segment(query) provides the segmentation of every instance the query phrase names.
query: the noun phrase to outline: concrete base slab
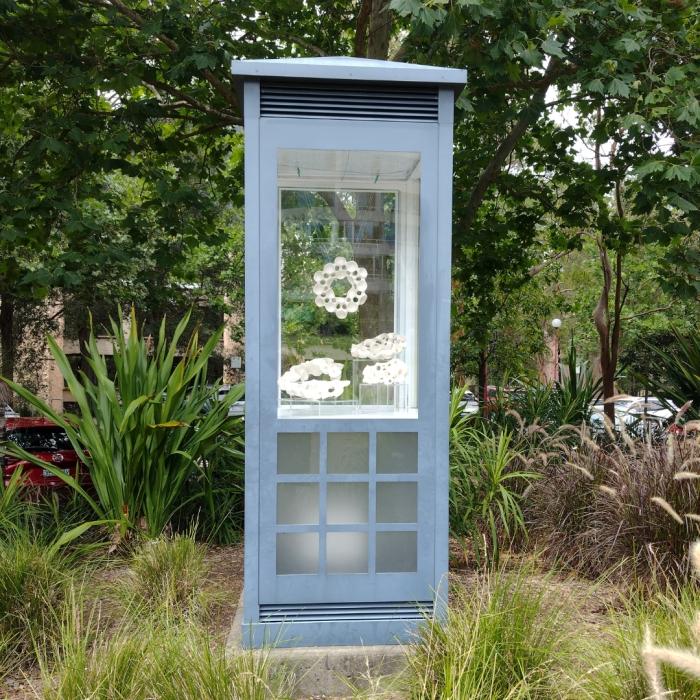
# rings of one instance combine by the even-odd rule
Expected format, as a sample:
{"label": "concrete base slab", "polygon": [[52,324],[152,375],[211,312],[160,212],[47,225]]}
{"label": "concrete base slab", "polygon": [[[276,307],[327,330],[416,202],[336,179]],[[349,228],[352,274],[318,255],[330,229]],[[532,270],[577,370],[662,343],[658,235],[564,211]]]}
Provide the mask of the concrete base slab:
{"label": "concrete base slab", "polygon": [[[394,691],[396,698],[402,697],[399,691],[401,680],[407,669],[406,649],[399,645],[375,645],[367,646],[301,647],[297,648],[271,648],[259,650],[244,650],[248,653],[264,655],[273,668],[277,668],[293,675],[295,697],[322,697],[329,698],[350,696],[357,692],[382,693],[382,697],[391,697]],[[243,652],[242,637],[243,603],[242,596],[227,640],[226,653],[232,655]]]}

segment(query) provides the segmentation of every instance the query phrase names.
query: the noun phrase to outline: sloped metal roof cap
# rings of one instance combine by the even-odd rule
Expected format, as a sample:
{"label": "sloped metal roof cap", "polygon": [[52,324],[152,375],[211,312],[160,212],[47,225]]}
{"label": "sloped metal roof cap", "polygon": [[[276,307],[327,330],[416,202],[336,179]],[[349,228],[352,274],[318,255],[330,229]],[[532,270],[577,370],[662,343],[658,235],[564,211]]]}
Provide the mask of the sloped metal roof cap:
{"label": "sloped metal roof cap", "polygon": [[349,81],[401,83],[450,86],[457,92],[461,91],[467,79],[467,70],[371,59],[348,57],[313,57],[307,58],[252,59],[232,61],[231,67],[234,79],[238,82],[248,79],[271,79]]}

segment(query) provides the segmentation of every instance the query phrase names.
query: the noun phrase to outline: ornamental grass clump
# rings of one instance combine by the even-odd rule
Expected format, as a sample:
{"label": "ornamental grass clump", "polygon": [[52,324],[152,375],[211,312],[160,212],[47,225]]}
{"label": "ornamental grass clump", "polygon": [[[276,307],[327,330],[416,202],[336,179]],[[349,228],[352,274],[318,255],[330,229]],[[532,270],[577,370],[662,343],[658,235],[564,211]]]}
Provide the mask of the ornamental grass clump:
{"label": "ornamental grass clump", "polygon": [[41,671],[43,690],[42,697],[46,700],[83,700],[90,698],[129,700],[181,700],[187,698],[202,700],[262,700],[291,697],[291,678],[287,672],[273,669],[266,653],[239,652],[229,657],[222,645],[217,644],[197,622],[153,617],[144,625],[143,608],[137,605],[127,606],[119,618],[105,614],[99,603],[87,604],[81,591],[73,591],[60,613],[59,633],[49,641],[40,644],[37,653]]}
{"label": "ornamental grass clump", "polygon": [[183,535],[176,535],[171,538],[163,536],[154,540],[145,541],[138,546],[128,560],[128,573],[123,583],[125,596],[135,605],[143,607],[146,613],[161,613],[171,618],[185,617],[194,618],[202,614],[206,607],[203,589],[206,580],[207,568],[204,558],[204,548],[191,537]]}
{"label": "ornamental grass clump", "polygon": [[[580,678],[579,695],[583,700],[659,700],[670,698],[681,700],[695,700],[700,696],[700,590],[695,581],[689,581],[679,588],[667,588],[649,595],[649,590],[637,590],[629,595],[622,609],[609,611],[609,625],[604,635],[588,645],[588,662],[591,670]],[[698,561],[693,566],[697,569]]]}
{"label": "ornamental grass clump", "polygon": [[53,608],[61,606],[70,577],[71,562],[54,546],[45,546],[33,540],[27,533],[12,532],[0,538],[0,676],[10,672],[15,666],[28,661],[33,652],[33,640],[37,635],[49,633],[51,627]]}
{"label": "ornamental grass clump", "polygon": [[507,573],[499,569],[468,589],[460,586],[451,595],[451,602],[446,621],[430,620],[423,628],[418,642],[409,654],[409,696],[420,700],[452,698],[491,700],[526,698],[531,700],[563,697],[561,690],[565,682],[561,669],[574,667],[577,651],[570,638],[571,620],[567,611],[571,604],[566,599],[548,596],[546,580],[533,584],[531,567],[524,566],[519,570]]}
{"label": "ornamental grass clump", "polygon": [[166,336],[165,318],[161,324],[157,340],[153,343],[140,333],[135,313],[132,309],[128,335],[121,322],[112,322],[114,373],[109,370],[92,331],[86,348],[86,359],[90,372],[76,374],[56,341],[49,337],[51,352],[78,407],[77,414],[58,414],[45,402],[14,382],[6,380],[7,385],[42,414],[65,429],[72,445],[89,471],[96,499],[78,483],[53,465],[45,463],[16,446],[4,445],[6,451],[38,464],[57,475],[84,496],[101,520],[116,524],[118,539],[136,529],[143,529],[150,538],[160,535],[184,501],[186,488],[198,471],[208,469],[208,461],[219,449],[223,438],[238,420],[228,415],[230,406],[242,395],[242,387],[229,391],[225,398],[218,400],[218,385],[207,384],[207,367],[224,329],[214,333],[201,347],[196,329],[185,343],[180,343],[190,319],[189,313],[179,322],[169,341]]}
{"label": "ornamental grass clump", "polygon": [[633,440],[624,435],[622,441],[602,446],[592,440],[585,429],[580,429],[576,444],[560,443],[560,459],[548,461],[539,481],[534,482],[524,506],[530,534],[554,558],[568,562],[584,574],[594,577],[613,570],[628,580],[678,582],[688,577],[687,547],[700,533],[700,524],[696,515],[700,499],[700,443],[689,438],[681,439],[669,436],[665,444],[655,445],[649,441]]}

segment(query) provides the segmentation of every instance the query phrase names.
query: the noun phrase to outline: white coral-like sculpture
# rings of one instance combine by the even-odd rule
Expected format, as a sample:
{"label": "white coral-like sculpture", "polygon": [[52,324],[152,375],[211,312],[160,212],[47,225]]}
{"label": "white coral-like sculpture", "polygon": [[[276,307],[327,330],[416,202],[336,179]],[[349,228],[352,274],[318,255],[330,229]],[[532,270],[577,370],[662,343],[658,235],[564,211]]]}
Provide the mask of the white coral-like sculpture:
{"label": "white coral-like sculpture", "polygon": [[[350,383],[349,381],[340,379],[343,366],[331,358],[317,358],[292,366],[278,380],[278,387],[290,397],[311,400],[320,400],[339,397]],[[318,377],[324,375],[329,376],[328,380],[311,379],[311,377]]]}
{"label": "white coral-like sculpture", "polygon": [[364,340],[360,343],[351,345],[351,355],[356,358],[383,361],[389,360],[402,352],[406,346],[406,337],[391,332],[389,333],[383,333],[373,338]]}
{"label": "white coral-like sculpture", "polygon": [[[313,291],[315,295],[315,302],[317,306],[325,308],[329,313],[333,313],[340,319],[346,318],[348,314],[356,312],[360,306],[366,302],[367,296],[365,292],[367,288],[367,270],[352,260],[348,261],[343,257],[335,257],[334,262],[325,264],[322,270],[316,271],[313,276],[314,282]],[[334,281],[347,280],[350,286],[344,297],[337,298],[332,287]]]}
{"label": "white coral-like sculpture", "polygon": [[399,359],[392,359],[391,361],[378,363],[364,367],[362,375],[364,384],[381,384],[388,385],[405,383],[408,376],[408,368],[405,362]]}

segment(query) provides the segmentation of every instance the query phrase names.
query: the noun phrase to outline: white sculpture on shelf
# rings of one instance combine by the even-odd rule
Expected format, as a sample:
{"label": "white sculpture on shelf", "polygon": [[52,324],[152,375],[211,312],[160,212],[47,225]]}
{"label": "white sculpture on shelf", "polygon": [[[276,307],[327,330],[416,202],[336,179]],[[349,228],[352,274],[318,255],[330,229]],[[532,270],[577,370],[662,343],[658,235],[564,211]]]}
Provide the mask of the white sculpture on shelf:
{"label": "white sculpture on shelf", "polygon": [[354,358],[386,361],[396,356],[402,352],[406,346],[406,337],[391,332],[380,334],[373,338],[367,339],[357,344],[351,345],[351,354]]}
{"label": "white sculpture on shelf", "polygon": [[386,362],[382,362],[371,365],[364,368],[362,373],[363,383],[368,384],[381,384],[388,385],[405,383],[408,375],[408,368],[405,362],[396,358]]}
{"label": "white sculpture on shelf", "polygon": [[[368,299],[365,291],[367,287],[367,270],[352,260],[348,261],[343,257],[335,257],[334,262],[325,264],[322,270],[316,271],[313,276],[314,282],[313,291],[315,295],[315,302],[317,306],[325,308],[329,313],[333,313],[340,319],[346,318],[349,313],[354,313]],[[337,298],[332,287],[334,281],[347,280],[350,286],[344,297]]]}
{"label": "white sculpture on shelf", "polygon": [[[290,367],[278,380],[278,387],[290,397],[316,401],[331,398],[338,398],[350,383],[349,381],[340,379],[343,367],[340,363],[336,362],[331,358],[316,358]],[[328,380],[311,379],[311,377],[318,377],[324,375],[329,376]]]}

